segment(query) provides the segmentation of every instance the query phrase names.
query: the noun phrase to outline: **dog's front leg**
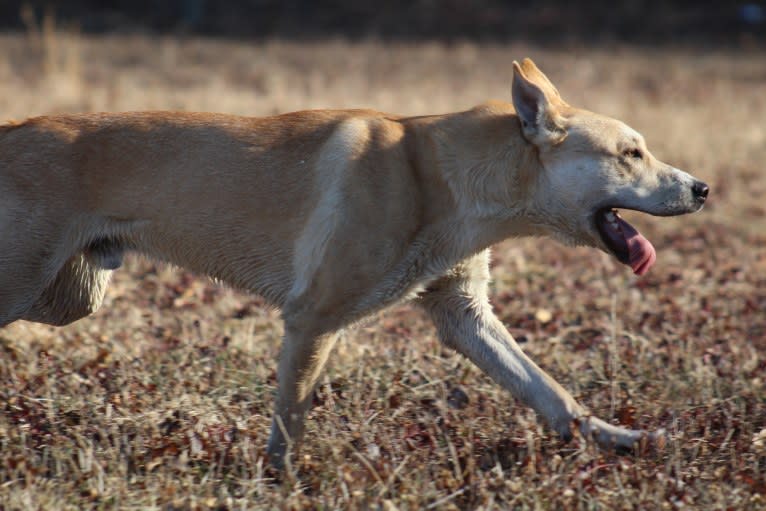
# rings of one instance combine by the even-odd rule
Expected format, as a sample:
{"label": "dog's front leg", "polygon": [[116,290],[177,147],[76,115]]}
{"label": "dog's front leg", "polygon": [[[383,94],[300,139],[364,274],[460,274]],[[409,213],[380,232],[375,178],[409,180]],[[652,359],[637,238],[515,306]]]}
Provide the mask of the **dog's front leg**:
{"label": "dog's front leg", "polygon": [[590,415],[566,390],[541,369],[525,354],[492,311],[486,295],[487,270],[486,265],[487,255],[483,254],[459,266],[455,274],[433,283],[421,297],[421,302],[434,320],[443,343],[453,348],[471,360],[493,379],[542,416],[551,427],[567,440],[572,437],[572,426],[577,425],[582,434],[604,448],[631,449],[643,438],[652,436],[644,432],[627,429],[609,424]]}
{"label": "dog's front leg", "polygon": [[313,333],[310,322],[285,320],[285,335],[280,355],[278,371],[278,389],[270,436],[267,450],[270,461],[275,467],[283,467],[292,444],[302,437],[305,415],[311,406],[313,391],[337,338],[337,334],[333,332],[319,335]]}

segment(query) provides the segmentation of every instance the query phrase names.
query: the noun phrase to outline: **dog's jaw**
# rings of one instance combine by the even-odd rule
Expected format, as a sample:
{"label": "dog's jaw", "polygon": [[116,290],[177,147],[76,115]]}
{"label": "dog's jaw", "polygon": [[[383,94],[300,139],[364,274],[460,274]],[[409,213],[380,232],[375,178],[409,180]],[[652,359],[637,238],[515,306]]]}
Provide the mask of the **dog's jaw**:
{"label": "dog's jaw", "polygon": [[615,209],[604,209],[597,212],[594,218],[596,229],[599,233],[604,244],[612,254],[621,262],[630,266],[635,274],[641,276],[647,273],[656,260],[656,252],[653,246],[637,229],[621,218]]}

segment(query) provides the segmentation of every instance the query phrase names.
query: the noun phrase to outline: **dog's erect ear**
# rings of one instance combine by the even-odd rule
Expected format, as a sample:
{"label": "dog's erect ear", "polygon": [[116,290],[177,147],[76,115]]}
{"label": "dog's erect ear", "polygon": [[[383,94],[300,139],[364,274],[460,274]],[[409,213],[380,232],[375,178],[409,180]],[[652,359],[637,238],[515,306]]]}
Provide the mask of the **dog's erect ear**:
{"label": "dog's erect ear", "polygon": [[[567,133],[558,109],[565,104],[549,80],[539,71],[531,60],[525,59],[522,67],[515,61],[513,62],[514,74],[512,86],[512,95],[513,103],[520,120],[524,137],[532,143],[538,146],[556,145],[566,139]],[[524,68],[531,72],[534,77],[528,77]]]}
{"label": "dog's erect ear", "polygon": [[535,64],[530,58],[524,58],[520,65],[522,71],[525,77],[540,87],[551,101],[559,106],[567,106],[566,102],[561,97],[557,89],[548,78]]}

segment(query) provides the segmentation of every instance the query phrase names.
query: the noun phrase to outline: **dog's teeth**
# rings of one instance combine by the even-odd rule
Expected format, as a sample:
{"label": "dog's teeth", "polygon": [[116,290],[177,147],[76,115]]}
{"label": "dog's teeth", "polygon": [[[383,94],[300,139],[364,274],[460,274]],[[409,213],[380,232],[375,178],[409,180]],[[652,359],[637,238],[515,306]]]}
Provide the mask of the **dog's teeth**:
{"label": "dog's teeth", "polygon": [[610,226],[612,228],[617,231],[621,231],[621,227],[618,221],[619,217],[616,211],[610,210],[603,215],[605,219]]}

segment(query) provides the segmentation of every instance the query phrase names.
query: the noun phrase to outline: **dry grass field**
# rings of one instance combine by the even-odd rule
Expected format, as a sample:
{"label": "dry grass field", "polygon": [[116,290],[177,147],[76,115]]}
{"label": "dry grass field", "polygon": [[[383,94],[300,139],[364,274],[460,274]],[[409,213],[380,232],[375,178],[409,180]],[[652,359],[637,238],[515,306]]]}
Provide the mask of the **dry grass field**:
{"label": "dry grass field", "polygon": [[412,509],[765,509],[766,500],[766,56],[762,53],[696,53],[688,50],[584,49],[547,50],[521,45],[427,44],[244,42],[128,36],[88,37],[50,29],[0,37],[0,117],[10,119],[55,112],[152,109],[206,110],[255,115],[323,107],[367,107],[407,114],[434,113],[464,109],[489,99],[510,99],[511,60],[531,55],[572,104],[621,118],[643,133],[655,155],[709,182],[712,196],[702,213],[678,218],[656,218],[626,213],[657,246],[658,264],[642,279],[597,250],[565,248],[549,240],[510,240],[494,248],[492,299],[498,314],[527,352],[597,415],[636,427],[669,430],[667,446],[639,457],[600,452],[577,439],[566,445],[466,360],[441,347],[430,324],[417,309],[401,305],[343,336],[315,398],[304,444],[292,468],[284,474],[273,473],[264,460],[281,332],[278,312],[265,307],[258,297],[229,290],[179,269],[134,257],[117,273],[100,312],[61,329],[19,321],[0,331],[0,510],[97,509]]}

